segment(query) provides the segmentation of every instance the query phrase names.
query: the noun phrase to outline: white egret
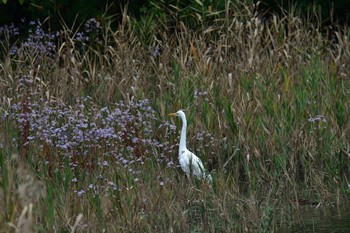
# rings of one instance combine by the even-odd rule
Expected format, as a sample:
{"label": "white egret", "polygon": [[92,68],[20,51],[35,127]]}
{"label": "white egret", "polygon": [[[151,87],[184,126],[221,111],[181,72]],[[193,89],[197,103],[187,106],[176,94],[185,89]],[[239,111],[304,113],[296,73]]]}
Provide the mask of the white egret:
{"label": "white egret", "polygon": [[204,168],[203,164],[200,158],[198,157],[193,153],[187,149],[186,144],[186,138],[187,122],[185,114],[182,110],[180,110],[175,113],[170,113],[169,116],[177,116],[181,118],[182,120],[182,126],[180,138],[178,157],[180,165],[183,171],[186,173],[187,177],[189,177],[192,175],[196,176],[199,179],[205,179],[210,182],[212,182],[212,178],[210,174],[207,175]]}

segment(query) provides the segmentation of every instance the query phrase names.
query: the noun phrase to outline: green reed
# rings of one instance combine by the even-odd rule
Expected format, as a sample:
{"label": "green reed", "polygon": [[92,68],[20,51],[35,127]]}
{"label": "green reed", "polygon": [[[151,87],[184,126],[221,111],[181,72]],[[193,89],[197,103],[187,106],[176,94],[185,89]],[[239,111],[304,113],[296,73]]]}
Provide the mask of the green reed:
{"label": "green reed", "polygon": [[[30,90],[38,94],[37,98],[47,98],[48,102],[57,99],[76,107],[74,100],[82,96],[92,96],[92,106],[111,107],[116,101],[149,98],[159,120],[170,120],[166,114],[182,108],[187,110],[188,128],[188,147],[198,155],[212,172],[214,185],[187,179],[179,168],[170,169],[156,161],[162,152],[159,148],[149,151],[143,165],[133,167],[141,173],[135,176],[111,165],[108,169],[95,165],[104,159],[104,147],[89,154],[94,168],[72,170],[68,160],[64,160],[58,150],[41,148],[39,144],[30,145],[27,158],[13,158],[22,151],[12,139],[23,140],[16,123],[8,119],[1,124],[0,182],[0,232],[17,231],[24,223],[30,226],[28,232],[72,231],[81,232],[217,232],[269,232],[277,229],[279,224],[291,220],[291,213],[298,209],[298,199],[341,205],[349,200],[349,118],[350,114],[349,81],[350,43],[343,34],[337,34],[338,42],[333,48],[319,29],[291,13],[282,18],[272,17],[270,24],[264,24],[248,6],[232,15],[228,10],[222,20],[215,20],[215,27],[200,28],[195,32],[180,21],[175,31],[169,30],[165,22],[159,22],[159,29],[151,25],[157,18],[149,17],[142,23],[126,17],[116,32],[107,27],[103,38],[105,44],[87,46],[83,53],[71,44],[62,42],[59,53],[65,66],[54,60],[44,59],[37,65],[32,54],[27,54],[15,59],[9,56],[1,60],[0,73],[1,77],[0,92],[5,94],[1,101],[1,113],[10,111],[10,106],[24,98],[16,95],[17,81],[22,74],[27,74],[36,81]],[[102,184],[102,178],[112,182],[116,186],[95,195],[93,187],[80,196],[77,192],[93,184]],[[28,204],[33,202],[33,216],[20,215]],[[26,192],[21,193],[19,187],[33,187],[37,194],[31,196]],[[156,55],[149,54],[149,47],[159,46],[161,52]],[[173,152],[164,155],[177,160],[177,147]],[[198,139],[199,132],[208,132],[213,139],[208,136]],[[67,41],[74,41],[75,37],[66,30]],[[170,138],[171,145],[177,143],[177,134]],[[83,215],[76,228],[73,227],[79,214]],[[155,133],[155,139],[164,140],[162,133]],[[174,122],[178,132],[181,126],[178,121]],[[45,162],[49,155],[54,165]],[[31,64],[23,63],[28,58]],[[77,177],[80,182],[72,182]]]}

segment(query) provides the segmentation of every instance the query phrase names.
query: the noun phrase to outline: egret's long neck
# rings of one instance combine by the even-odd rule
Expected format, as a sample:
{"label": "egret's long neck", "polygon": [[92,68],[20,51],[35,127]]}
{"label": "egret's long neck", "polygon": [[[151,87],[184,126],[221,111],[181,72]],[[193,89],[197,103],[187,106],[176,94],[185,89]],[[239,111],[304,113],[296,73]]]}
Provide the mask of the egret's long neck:
{"label": "egret's long neck", "polygon": [[182,119],[182,126],[180,138],[179,150],[180,152],[185,149],[186,149],[186,136],[187,122],[185,118],[183,116]]}

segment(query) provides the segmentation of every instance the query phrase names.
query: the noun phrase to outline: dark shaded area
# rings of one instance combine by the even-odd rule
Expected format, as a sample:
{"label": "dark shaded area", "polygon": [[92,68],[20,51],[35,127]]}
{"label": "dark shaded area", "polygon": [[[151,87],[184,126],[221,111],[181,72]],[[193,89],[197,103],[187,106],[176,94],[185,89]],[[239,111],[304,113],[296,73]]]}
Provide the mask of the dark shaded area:
{"label": "dark shaded area", "polygon": [[[298,0],[300,1],[292,0],[260,0],[260,4],[258,10],[263,17],[269,18],[273,14],[283,15],[284,11],[290,11],[292,8],[298,14],[303,17],[311,17],[311,20],[320,20],[314,17],[318,16],[321,18],[324,26],[335,24],[344,25],[349,24],[350,18],[350,1],[348,0],[327,1],[321,0]],[[254,0],[254,2],[259,2],[256,0]]]}
{"label": "dark shaded area", "polygon": [[136,18],[140,16],[140,9],[145,5],[146,1],[144,0],[133,0],[129,1],[125,0],[120,1],[116,0],[107,1],[93,0],[75,0],[77,1],[61,0],[52,1],[48,0],[44,1],[40,0],[27,0],[21,5],[18,0],[8,0],[7,4],[0,3],[0,25],[8,25],[12,23],[17,24],[24,19],[27,21],[39,19],[42,23],[46,19],[52,29],[59,28],[62,24],[62,18],[68,26],[80,24],[91,18],[96,18],[99,22],[104,23],[108,17],[113,16],[117,18],[117,22],[121,18],[123,10],[127,5],[129,14]]}
{"label": "dark shaded area", "polygon": [[[108,16],[114,16],[117,23],[121,20],[123,10],[127,7],[129,15],[136,18],[141,18],[141,15],[153,13],[156,14],[166,14],[162,9],[172,6],[178,9],[178,15],[182,21],[189,22],[193,21],[193,14],[197,11],[211,9],[215,11],[222,11],[225,7],[224,1],[202,1],[203,6],[199,7],[198,3],[194,0],[165,0],[161,1],[149,0],[111,0],[107,1],[93,0],[77,0],[73,1],[65,0],[25,0],[21,5],[19,0],[8,0],[6,4],[0,2],[0,25],[9,24],[13,23],[18,24],[22,19],[26,19],[26,21],[39,19],[42,23],[45,19],[51,29],[58,29],[62,24],[62,19],[69,27],[74,24],[78,25],[91,18],[95,18],[102,24],[107,21]],[[319,0],[261,0],[257,10],[263,18],[268,20],[272,14],[276,14],[283,15],[283,11],[289,11],[293,9],[303,17],[311,17],[311,22],[322,19],[322,23],[326,26],[335,24],[344,25],[348,24],[350,20],[350,0],[327,1]],[[154,5],[162,6],[160,8],[154,7]],[[246,0],[247,4],[252,1]],[[259,0],[252,0],[256,3]]]}
{"label": "dark shaded area", "polygon": [[22,6],[17,0],[15,1],[8,1],[6,4],[0,3],[0,25],[11,24],[11,23],[18,24],[22,18],[30,15],[27,13],[29,6],[26,2]]}

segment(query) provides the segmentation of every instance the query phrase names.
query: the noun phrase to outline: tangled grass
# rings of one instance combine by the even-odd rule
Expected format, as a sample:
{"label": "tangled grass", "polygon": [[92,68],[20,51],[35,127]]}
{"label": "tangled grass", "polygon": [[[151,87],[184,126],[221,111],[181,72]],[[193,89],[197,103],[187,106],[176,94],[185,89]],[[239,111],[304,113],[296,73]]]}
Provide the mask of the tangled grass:
{"label": "tangled grass", "polygon": [[[117,30],[112,30],[108,24],[101,25],[92,20],[80,31],[65,27],[56,35],[44,36],[45,30],[34,30],[41,35],[11,44],[11,34],[18,35],[13,27],[1,30],[3,52],[0,65],[1,121],[0,232],[103,232],[217,232],[270,232],[292,220],[292,215],[303,202],[341,205],[348,204],[349,197],[350,159],[349,93],[350,87],[350,42],[345,30],[340,30],[329,36],[316,24],[300,18],[291,12],[282,17],[274,16],[267,20],[260,18],[249,6],[228,4],[226,12],[195,31],[191,30],[180,20],[173,29],[153,16],[137,22],[125,14]],[[189,128],[188,135],[189,147],[206,162],[214,177],[213,187],[194,180],[188,181],[177,167],[176,126],[179,122],[170,123],[166,114],[180,108],[187,109]]]}

